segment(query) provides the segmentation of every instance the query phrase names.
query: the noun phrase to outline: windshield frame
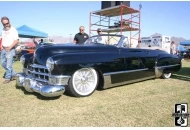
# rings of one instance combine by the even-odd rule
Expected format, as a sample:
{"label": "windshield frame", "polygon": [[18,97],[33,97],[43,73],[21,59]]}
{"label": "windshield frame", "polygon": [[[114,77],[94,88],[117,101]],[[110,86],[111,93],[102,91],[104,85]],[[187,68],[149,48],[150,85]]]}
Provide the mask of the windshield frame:
{"label": "windshield frame", "polygon": [[97,43],[93,42],[89,43],[88,40],[94,38],[94,37],[103,36],[104,36],[112,37],[108,39],[110,40],[112,38],[116,39],[113,37],[120,37],[120,39],[119,39],[117,44],[115,44],[116,47],[123,47],[124,38],[125,40],[127,38],[128,41],[128,37],[126,37],[122,35],[108,34],[102,34],[100,35],[94,35],[88,38],[88,39],[83,43],[87,45],[90,44],[97,44],[108,45],[113,46],[113,45],[107,44]]}

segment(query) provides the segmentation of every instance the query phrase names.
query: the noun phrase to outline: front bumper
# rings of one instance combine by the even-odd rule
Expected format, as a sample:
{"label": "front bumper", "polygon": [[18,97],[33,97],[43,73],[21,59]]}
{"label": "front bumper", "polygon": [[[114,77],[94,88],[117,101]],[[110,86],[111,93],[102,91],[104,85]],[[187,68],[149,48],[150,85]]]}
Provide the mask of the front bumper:
{"label": "front bumper", "polygon": [[65,91],[65,86],[61,85],[50,85],[47,83],[37,81],[37,80],[29,75],[27,75],[23,73],[17,73],[16,78],[16,82],[17,86],[22,87],[24,87],[26,91],[31,92],[35,92],[41,94],[42,96],[49,97],[54,97],[61,96]]}

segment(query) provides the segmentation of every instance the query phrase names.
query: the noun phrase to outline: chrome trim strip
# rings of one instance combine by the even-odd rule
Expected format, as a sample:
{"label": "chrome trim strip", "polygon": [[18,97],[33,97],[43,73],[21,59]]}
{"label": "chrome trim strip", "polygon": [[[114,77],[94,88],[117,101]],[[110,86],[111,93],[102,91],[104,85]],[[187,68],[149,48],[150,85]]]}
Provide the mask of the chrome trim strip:
{"label": "chrome trim strip", "polygon": [[[160,66],[156,66],[157,69],[158,68],[159,69],[172,67],[179,66],[181,64],[175,64],[173,65]],[[154,68],[155,68],[155,67],[154,67]]]}
{"label": "chrome trim strip", "polygon": [[70,78],[72,76],[66,75],[49,75],[49,78]]}
{"label": "chrome trim strip", "polygon": [[36,80],[41,82],[48,83],[48,80],[44,80],[39,78],[33,78]]}
{"label": "chrome trim strip", "polygon": [[[39,78],[32,76],[32,72],[30,75],[33,79],[37,81],[46,83],[52,85],[68,85],[68,81],[71,76],[63,76],[65,75],[57,76],[51,75],[49,76],[49,80]],[[56,83],[51,81],[53,80],[56,79]]]}
{"label": "chrome trim strip", "polygon": [[106,75],[105,77],[104,75],[104,88],[103,86],[104,89],[111,88],[116,86],[125,85],[132,83],[133,83],[146,80],[155,78],[155,76],[151,76],[144,78],[137,79],[128,81],[126,81],[118,83],[112,84],[111,80],[111,76],[110,75]]}
{"label": "chrome trim strip", "polygon": [[54,78],[58,80],[58,79],[62,81],[65,81],[65,83],[59,83],[55,84],[54,82],[54,85],[64,85],[62,84],[66,85],[69,83],[67,83],[69,79],[71,76],[63,76],[65,75],[58,76],[50,75],[49,77],[49,81],[44,79],[37,78],[32,76],[31,77],[37,81],[38,81],[51,84],[52,85],[51,81],[52,77],[54,80]]}
{"label": "chrome trim strip", "polygon": [[59,76],[51,76],[53,77],[49,77],[49,79],[48,83],[51,85],[68,85],[68,82],[71,76],[61,76],[63,77]]}
{"label": "chrome trim strip", "polygon": [[33,65],[29,65],[34,68],[47,69],[47,67],[42,65],[32,64]]}
{"label": "chrome trim strip", "polygon": [[176,67],[174,66],[179,66],[181,64],[176,64],[172,65],[160,66],[156,67],[158,66],[152,68],[155,68],[155,72],[156,78],[160,78],[162,75],[165,68]]}
{"label": "chrome trim strip", "polygon": [[146,69],[142,69],[132,70],[127,70],[123,71],[113,72],[104,73],[103,76],[106,76],[116,74],[126,73],[130,73],[135,72],[148,70],[148,68],[144,68]]}
{"label": "chrome trim strip", "polygon": [[49,76],[49,74],[48,73],[44,73],[33,71],[28,70],[33,74],[37,74],[40,75]]}
{"label": "chrome trim strip", "polygon": [[33,76],[32,74],[28,74],[28,76],[29,76],[33,79],[41,82],[48,83],[48,80],[38,78]]}
{"label": "chrome trim strip", "polygon": [[111,75],[116,74],[121,74],[126,72],[124,71],[119,71],[117,72],[112,72],[104,73],[103,76]]}

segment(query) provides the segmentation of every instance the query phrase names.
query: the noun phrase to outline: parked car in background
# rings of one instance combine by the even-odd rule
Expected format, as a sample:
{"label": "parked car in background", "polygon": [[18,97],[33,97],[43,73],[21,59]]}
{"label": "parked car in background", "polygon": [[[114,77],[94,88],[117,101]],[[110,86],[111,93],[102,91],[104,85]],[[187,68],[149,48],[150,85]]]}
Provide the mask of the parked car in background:
{"label": "parked car in background", "polygon": [[18,44],[15,49],[16,49],[16,54],[14,58],[16,62],[17,61],[20,60],[20,57],[25,54],[30,53],[34,53],[36,47],[34,46],[29,45],[31,44]]}
{"label": "parked car in background", "polygon": [[[22,44],[17,47],[16,48],[16,53],[15,60],[19,60],[22,55],[30,53],[34,53],[36,49],[36,46],[32,44],[34,43],[29,43],[27,44]],[[48,43],[45,42],[40,44],[45,45],[55,44],[52,42],[46,42]]]}
{"label": "parked car in background", "polygon": [[188,46],[184,46],[180,45],[179,47],[178,45],[177,51],[178,55],[185,59],[190,59],[190,48]]}
{"label": "parked car in background", "polygon": [[[162,50],[156,49],[129,48],[127,37],[120,35],[108,35],[104,34],[100,36],[93,36],[88,39],[84,44],[53,44],[43,45],[40,47],[33,53],[22,55],[21,60],[23,67],[23,71],[17,74],[16,78],[16,82],[17,86],[24,87],[26,91],[31,92],[36,92],[46,97],[55,97],[60,96],[66,91],[71,95],[77,97],[83,97],[91,95],[96,89],[105,89],[113,87],[127,84],[141,81],[149,79],[160,78],[167,79],[171,77],[172,73],[180,70],[181,66],[181,59],[176,55],[172,55],[167,52]],[[102,38],[113,42],[108,44],[101,42],[100,42]]]}

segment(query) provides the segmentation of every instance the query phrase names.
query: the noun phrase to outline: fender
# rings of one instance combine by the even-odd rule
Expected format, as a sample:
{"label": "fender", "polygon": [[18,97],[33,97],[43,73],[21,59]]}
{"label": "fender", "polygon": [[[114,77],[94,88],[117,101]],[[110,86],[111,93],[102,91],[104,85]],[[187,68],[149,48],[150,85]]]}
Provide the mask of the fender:
{"label": "fender", "polygon": [[180,58],[176,55],[164,54],[160,54],[162,55],[158,55],[157,59],[156,57],[155,66],[155,74],[158,79],[163,73],[171,73],[179,71],[181,68],[182,62],[181,64],[181,59],[178,59]]}
{"label": "fender", "polygon": [[180,64],[181,62],[181,57],[179,60],[179,56],[175,55],[165,54],[161,54],[160,56],[159,54],[156,60],[156,66],[162,66],[167,65]]}

